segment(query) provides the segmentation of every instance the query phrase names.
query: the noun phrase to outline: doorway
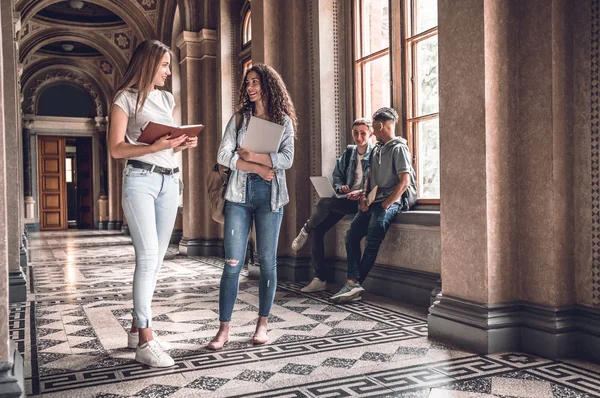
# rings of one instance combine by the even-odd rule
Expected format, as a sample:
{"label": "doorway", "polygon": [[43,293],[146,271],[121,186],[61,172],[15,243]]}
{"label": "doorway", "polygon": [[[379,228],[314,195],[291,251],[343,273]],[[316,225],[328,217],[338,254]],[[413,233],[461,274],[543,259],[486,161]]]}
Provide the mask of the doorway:
{"label": "doorway", "polygon": [[39,154],[40,220],[40,230],[90,229],[94,227],[93,216],[93,196],[92,137],[71,137],[39,136],[38,141]]}

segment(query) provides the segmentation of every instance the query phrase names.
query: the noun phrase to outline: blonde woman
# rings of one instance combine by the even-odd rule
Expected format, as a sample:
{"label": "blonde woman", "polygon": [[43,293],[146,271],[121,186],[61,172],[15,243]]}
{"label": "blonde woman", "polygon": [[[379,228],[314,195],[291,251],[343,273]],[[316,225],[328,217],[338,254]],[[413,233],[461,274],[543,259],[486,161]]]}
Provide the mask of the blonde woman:
{"label": "blonde woman", "polygon": [[124,213],[127,219],[135,252],[135,270],[133,280],[133,323],[128,336],[128,347],[136,349],[135,360],[153,367],[168,367],[174,365],[174,360],[164,351],[169,349],[168,343],[158,340],[151,328],[152,314],[151,303],[158,275],[167,249],[174,225],[178,206],[179,172],[175,158],[175,152],[197,146],[197,138],[183,136],[173,139],[168,136],[163,136],[150,145],[136,142],[143,127],[151,121],[167,124],[173,124],[174,97],[168,92],[156,88],[163,86],[170,74],[171,50],[158,40],[147,40],[138,45],[125,72],[122,83],[117,89],[110,112],[109,147],[112,158],[128,158],[124,172],[122,202]]}

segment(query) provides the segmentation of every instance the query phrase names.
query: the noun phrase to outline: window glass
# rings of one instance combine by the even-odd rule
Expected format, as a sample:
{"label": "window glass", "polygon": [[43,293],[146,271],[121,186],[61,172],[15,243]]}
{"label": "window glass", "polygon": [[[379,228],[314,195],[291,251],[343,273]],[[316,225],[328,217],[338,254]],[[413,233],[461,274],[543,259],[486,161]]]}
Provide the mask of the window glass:
{"label": "window glass", "polygon": [[417,123],[418,139],[418,170],[419,174],[418,179],[419,193],[419,197],[423,199],[434,199],[440,197],[440,173],[439,150],[439,118],[427,120]]}
{"label": "window glass", "polygon": [[417,50],[417,88],[418,92],[416,94],[418,98],[418,116],[431,114],[439,112],[438,81],[438,38],[437,35],[417,43]]}
{"label": "window glass", "polygon": [[437,26],[437,0],[415,0],[416,4],[416,19],[415,30],[412,34],[418,34],[428,30]]}
{"label": "window glass", "polygon": [[252,37],[251,15],[251,11],[249,10],[245,15],[243,25],[243,43],[244,45],[251,41]]}
{"label": "window glass", "polygon": [[386,48],[389,46],[389,0],[362,0],[361,14],[362,46],[362,56],[374,53]]}
{"label": "window glass", "polygon": [[364,110],[361,116],[368,117],[376,110],[384,106],[390,106],[391,102],[390,69],[390,63],[389,54],[385,56],[363,64],[363,84],[365,89],[363,106]]}

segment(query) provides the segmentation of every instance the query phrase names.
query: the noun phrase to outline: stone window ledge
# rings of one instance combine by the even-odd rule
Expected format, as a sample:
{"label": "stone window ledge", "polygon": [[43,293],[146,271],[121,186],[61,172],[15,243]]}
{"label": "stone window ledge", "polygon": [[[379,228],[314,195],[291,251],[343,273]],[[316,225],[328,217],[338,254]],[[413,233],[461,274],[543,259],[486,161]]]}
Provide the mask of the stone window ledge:
{"label": "stone window ledge", "polygon": [[[396,217],[394,224],[429,226],[440,226],[440,214],[439,205],[437,209],[424,208],[418,205],[415,209],[412,209],[407,212],[399,213]],[[355,215],[349,215],[344,218],[345,221],[351,222]]]}

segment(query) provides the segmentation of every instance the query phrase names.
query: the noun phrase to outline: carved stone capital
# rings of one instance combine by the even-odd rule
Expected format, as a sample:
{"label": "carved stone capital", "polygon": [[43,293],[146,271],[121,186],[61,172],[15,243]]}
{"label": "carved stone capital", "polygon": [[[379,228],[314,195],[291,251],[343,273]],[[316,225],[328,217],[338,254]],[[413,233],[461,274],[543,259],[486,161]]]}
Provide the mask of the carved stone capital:
{"label": "carved stone capital", "polygon": [[106,131],[107,127],[107,117],[101,116],[93,118],[95,119],[95,124],[96,128],[100,131]]}
{"label": "carved stone capital", "polygon": [[35,115],[31,114],[24,114],[22,120],[22,125],[24,129],[33,130],[33,128],[35,120]]}

